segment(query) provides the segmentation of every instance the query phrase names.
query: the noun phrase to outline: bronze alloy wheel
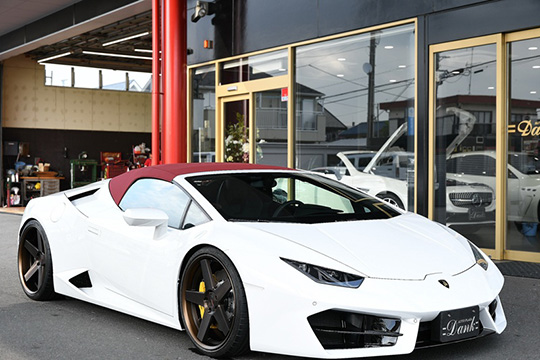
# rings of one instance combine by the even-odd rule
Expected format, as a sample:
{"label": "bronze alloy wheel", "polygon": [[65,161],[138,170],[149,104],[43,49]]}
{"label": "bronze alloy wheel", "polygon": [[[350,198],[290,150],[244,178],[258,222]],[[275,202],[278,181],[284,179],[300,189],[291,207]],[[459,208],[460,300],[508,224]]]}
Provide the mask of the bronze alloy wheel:
{"label": "bronze alloy wheel", "polygon": [[182,275],[181,284],[181,296],[180,303],[182,320],[189,337],[201,353],[214,357],[221,357],[238,355],[248,350],[249,346],[248,314],[245,293],[239,275],[229,258],[219,250],[211,247],[206,247],[194,253],[189,260]]}
{"label": "bronze alloy wheel", "polygon": [[20,235],[18,251],[18,268],[19,278],[23,289],[27,296],[34,300],[48,300],[53,298],[55,294],[54,291],[52,273],[52,260],[48,240],[42,227],[37,220],[30,220],[23,228]]}

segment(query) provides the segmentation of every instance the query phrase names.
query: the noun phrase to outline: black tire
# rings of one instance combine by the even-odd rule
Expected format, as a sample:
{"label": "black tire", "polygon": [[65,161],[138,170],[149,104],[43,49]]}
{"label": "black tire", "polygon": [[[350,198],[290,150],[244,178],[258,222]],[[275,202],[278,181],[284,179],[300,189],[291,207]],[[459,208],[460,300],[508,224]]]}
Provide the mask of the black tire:
{"label": "black tire", "polygon": [[26,295],[33,300],[42,301],[54,299],[55,295],[53,281],[53,273],[51,252],[46,234],[39,222],[35,220],[30,220],[22,229],[19,240],[18,255],[18,269],[19,279]]}
{"label": "black tire", "polygon": [[405,208],[401,200],[395,195],[391,193],[383,193],[376,196],[378,197],[386,202],[387,202],[404,210],[405,210]]}
{"label": "black tire", "polygon": [[225,254],[213,247],[205,247],[195,252],[189,259],[181,276],[180,291],[180,311],[182,320],[187,333],[193,343],[202,354],[213,357],[229,357],[239,355],[249,350],[249,327],[247,302],[244,289],[238,273],[231,261]]}

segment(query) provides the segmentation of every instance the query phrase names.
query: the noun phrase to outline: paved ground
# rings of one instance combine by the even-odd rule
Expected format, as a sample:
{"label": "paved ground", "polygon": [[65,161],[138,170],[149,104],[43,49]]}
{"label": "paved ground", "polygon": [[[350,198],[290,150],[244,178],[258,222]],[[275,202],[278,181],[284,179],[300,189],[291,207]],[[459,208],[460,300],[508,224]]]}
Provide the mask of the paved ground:
{"label": "paved ground", "polygon": [[[35,302],[28,299],[21,290],[16,273],[16,237],[20,215],[0,214],[0,360],[95,359],[173,359],[194,360],[207,358],[194,353],[186,334],[161,326],[76,300],[68,299],[46,302]],[[509,322],[507,330],[500,336],[495,335],[482,339],[430,349],[418,350],[410,355],[394,357],[390,359],[477,359],[504,360],[513,358],[526,359],[540,359],[540,279],[507,277],[501,297]],[[292,360],[297,358],[257,353],[250,353],[238,359]]]}

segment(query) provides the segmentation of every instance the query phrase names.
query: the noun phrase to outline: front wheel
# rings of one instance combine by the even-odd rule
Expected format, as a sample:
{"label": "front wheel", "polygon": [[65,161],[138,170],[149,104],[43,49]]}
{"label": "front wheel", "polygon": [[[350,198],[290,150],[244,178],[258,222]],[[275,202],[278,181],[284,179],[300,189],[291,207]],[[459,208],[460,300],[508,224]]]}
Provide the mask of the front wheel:
{"label": "front wheel", "polygon": [[20,281],[23,289],[27,296],[34,300],[52,300],[55,296],[53,281],[52,259],[48,241],[45,232],[39,222],[35,220],[31,220],[22,229],[19,240],[18,255],[18,272]]}
{"label": "front wheel", "polygon": [[385,193],[377,195],[378,197],[386,202],[387,202],[404,210],[405,210],[405,208],[403,204],[399,198],[395,195],[391,193]]}
{"label": "front wheel", "polygon": [[207,247],[199,250],[192,255],[188,261],[181,277],[180,307],[182,320],[189,337],[200,352],[210,357],[227,357],[239,355],[249,350],[249,328],[247,303],[244,289],[238,273],[231,261],[223,252],[211,247]]}

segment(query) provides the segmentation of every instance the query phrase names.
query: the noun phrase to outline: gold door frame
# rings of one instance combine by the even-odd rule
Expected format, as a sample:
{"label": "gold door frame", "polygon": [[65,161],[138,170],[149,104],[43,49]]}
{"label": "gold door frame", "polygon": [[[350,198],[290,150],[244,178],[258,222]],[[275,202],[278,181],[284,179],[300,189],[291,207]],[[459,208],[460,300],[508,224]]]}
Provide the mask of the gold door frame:
{"label": "gold door frame", "polygon": [[504,40],[502,34],[488,36],[445,43],[430,46],[429,57],[429,134],[428,199],[428,217],[434,220],[435,196],[435,116],[436,108],[435,103],[436,99],[435,68],[435,55],[441,52],[486,45],[496,45],[496,145],[496,187],[495,192],[496,200],[495,235],[495,249],[482,249],[486,254],[494,259],[504,259],[504,254],[506,231],[506,151],[506,95],[506,73],[504,57],[506,52]]}
{"label": "gold door frame", "polygon": [[[540,38],[540,29],[533,29],[524,31],[507,34],[504,37],[504,51],[502,55],[506,61],[508,60],[506,53],[506,47],[508,43],[522,40],[526,40],[534,38]],[[504,258],[506,259],[520,261],[535,262],[540,263],[540,253],[528,252],[524,251],[512,250],[507,250],[505,245],[504,250]],[[504,137],[506,142],[507,135],[506,130],[507,132],[506,126],[503,131],[505,132]],[[508,113],[508,109],[505,109],[506,118],[510,117]],[[512,101],[509,98],[508,101]],[[505,76],[505,80],[507,79]]]}
{"label": "gold door frame", "polygon": [[[255,106],[255,93],[276,89],[289,88],[288,111],[288,127],[294,118],[291,114],[291,108],[293,102],[290,97],[289,76],[282,76],[262,79],[216,86],[217,109],[216,120],[216,162],[224,162],[224,142],[225,138],[224,117],[224,104],[232,101],[245,100],[249,100],[249,132],[250,154],[249,162],[254,164],[256,151]],[[290,138],[288,141],[290,148]]]}
{"label": "gold door frame", "polygon": [[[224,117],[225,113],[224,109],[226,104],[232,102],[245,100],[249,100],[249,104],[248,115],[249,121],[248,125],[250,134],[249,135],[249,140],[251,144],[252,120],[253,110],[252,97],[250,93],[246,93],[244,94],[238,94],[230,96],[224,97],[218,97],[217,109],[217,113],[216,115],[218,120],[216,124],[216,162],[224,162],[225,146],[225,124]],[[251,162],[252,151],[250,151],[250,164]]]}

